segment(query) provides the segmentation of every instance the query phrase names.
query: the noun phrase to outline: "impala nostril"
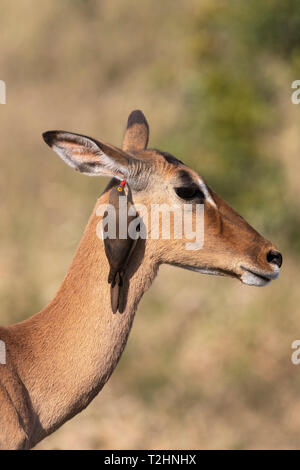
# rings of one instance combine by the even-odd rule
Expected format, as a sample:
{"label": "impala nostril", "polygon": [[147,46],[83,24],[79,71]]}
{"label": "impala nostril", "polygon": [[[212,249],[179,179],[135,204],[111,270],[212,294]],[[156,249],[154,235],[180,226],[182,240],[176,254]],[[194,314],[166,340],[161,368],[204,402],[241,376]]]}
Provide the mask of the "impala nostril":
{"label": "impala nostril", "polygon": [[280,252],[275,250],[270,250],[267,254],[267,260],[269,263],[277,265],[280,268],[282,264],[282,256]]}

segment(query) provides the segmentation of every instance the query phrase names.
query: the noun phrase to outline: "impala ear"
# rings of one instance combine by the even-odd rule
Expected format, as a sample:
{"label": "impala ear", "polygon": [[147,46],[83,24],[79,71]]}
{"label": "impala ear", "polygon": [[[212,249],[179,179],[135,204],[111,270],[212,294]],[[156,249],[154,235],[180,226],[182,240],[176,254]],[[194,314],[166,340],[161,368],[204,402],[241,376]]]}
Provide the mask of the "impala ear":
{"label": "impala ear", "polygon": [[147,121],[142,111],[138,110],[133,110],[129,116],[127,126],[124,137],[122,149],[127,150],[143,150],[147,148],[149,137],[149,126]]}
{"label": "impala ear", "polygon": [[104,176],[115,177],[119,179],[129,179],[133,168],[137,163],[136,159],[120,149],[111,145],[100,142],[92,138],[83,135],[60,131],[48,131],[43,134],[44,141],[70,166],[76,170],[90,176]]}

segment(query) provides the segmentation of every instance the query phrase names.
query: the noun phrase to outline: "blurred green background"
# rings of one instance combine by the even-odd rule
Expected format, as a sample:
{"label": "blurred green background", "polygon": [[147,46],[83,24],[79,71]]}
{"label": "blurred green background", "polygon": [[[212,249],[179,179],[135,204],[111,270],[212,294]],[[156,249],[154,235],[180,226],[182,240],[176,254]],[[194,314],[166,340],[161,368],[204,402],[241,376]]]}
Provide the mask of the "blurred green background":
{"label": "blurred green background", "polygon": [[125,353],[108,384],[87,409],[39,445],[39,449],[129,449],[300,448],[300,368],[291,363],[291,342],[300,337],[299,285],[300,173],[300,107],[291,103],[291,83],[300,77],[300,3],[295,0],[227,0],[167,0],[163,2],[124,0],[56,0],[39,2],[35,0],[2,1],[0,7],[1,52],[0,57],[0,78],[7,84],[7,105],[0,105],[1,127],[0,215],[1,219],[0,272],[1,323],[6,324],[22,320],[40,310],[54,295],[68,268],[94,203],[108,181],[79,175],[65,165],[42,142],[41,133],[49,129],[61,129],[88,134],[120,146],[128,114],[132,109],[141,108],[149,120],[152,146],[169,151],[195,169],[256,228],[279,247],[285,257],[282,272],[278,281],[263,289],[251,288],[231,279],[209,277],[169,267],[162,267],[157,280],[141,302]]}

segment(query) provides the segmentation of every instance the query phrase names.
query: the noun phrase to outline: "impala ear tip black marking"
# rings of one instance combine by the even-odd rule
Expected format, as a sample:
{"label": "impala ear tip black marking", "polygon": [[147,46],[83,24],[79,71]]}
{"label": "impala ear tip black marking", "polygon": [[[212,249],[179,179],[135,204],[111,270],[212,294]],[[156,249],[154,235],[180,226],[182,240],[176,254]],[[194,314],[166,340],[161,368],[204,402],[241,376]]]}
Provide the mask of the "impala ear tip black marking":
{"label": "impala ear tip black marking", "polygon": [[48,146],[51,147],[52,147],[54,140],[57,134],[57,131],[47,131],[42,134],[43,139]]}
{"label": "impala ear tip black marking", "polygon": [[136,109],[131,112],[128,118],[127,128],[129,128],[133,126],[135,124],[142,124],[146,125],[146,126],[149,131],[149,126],[145,116],[143,112],[139,109]]}
{"label": "impala ear tip black marking", "polygon": [[47,131],[42,134],[42,137],[46,144],[50,147],[52,147],[57,141],[62,134],[65,134],[65,137],[68,133],[67,132],[60,130],[49,130],[51,131]]}

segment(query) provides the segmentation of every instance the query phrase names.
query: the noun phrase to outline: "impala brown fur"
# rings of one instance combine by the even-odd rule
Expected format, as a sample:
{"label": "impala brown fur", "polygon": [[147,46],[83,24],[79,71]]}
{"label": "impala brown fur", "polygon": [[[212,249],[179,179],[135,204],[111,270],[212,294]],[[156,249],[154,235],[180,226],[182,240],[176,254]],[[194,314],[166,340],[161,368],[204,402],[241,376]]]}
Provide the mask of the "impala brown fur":
{"label": "impala brown fur", "polygon": [[[262,285],[277,277],[281,263],[281,256],[274,246],[260,235],[250,226],[201,179],[198,174],[170,155],[146,148],[149,134],[147,121],[140,111],[135,111],[130,117],[124,139],[123,150],[96,140],[74,134],[54,131],[45,134],[44,139],[71,167],[88,174],[109,176],[113,178],[101,197],[97,201],[70,268],[54,299],[42,311],[21,323],[6,327],[0,328],[0,339],[5,342],[7,355],[5,364],[0,364],[0,449],[29,449],[87,406],[105,384],[116,366],[125,346],[138,304],[143,294],[150,286],[157,273],[160,264],[165,263],[212,274],[228,275],[238,278],[247,284]],[[112,314],[110,298],[110,286],[107,281],[109,269],[103,242],[97,235],[99,220],[97,209],[100,204],[107,204],[110,190],[121,178],[127,178],[132,192],[134,204],[143,204],[150,210],[151,203],[183,204],[174,189],[187,184],[198,186],[205,196],[205,237],[202,249],[195,251],[185,250],[185,239],[151,239],[151,228],[148,239],[139,239],[126,272],[126,307],[123,313]]]}

